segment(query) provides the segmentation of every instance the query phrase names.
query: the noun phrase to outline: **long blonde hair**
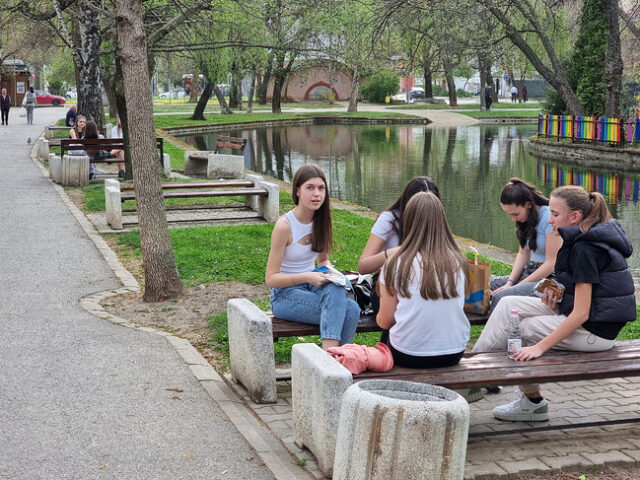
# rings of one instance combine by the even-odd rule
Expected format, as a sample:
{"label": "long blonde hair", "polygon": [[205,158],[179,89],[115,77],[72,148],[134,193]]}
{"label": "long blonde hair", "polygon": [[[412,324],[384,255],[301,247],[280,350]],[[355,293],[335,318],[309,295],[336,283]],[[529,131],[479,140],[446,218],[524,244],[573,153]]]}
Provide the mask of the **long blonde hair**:
{"label": "long blonde hair", "polygon": [[609,211],[604,198],[599,192],[588,193],[582,186],[563,186],[557,188],[551,192],[550,196],[554,196],[563,199],[570,211],[580,211],[582,215],[579,225],[580,231],[584,233],[594,226],[608,221],[612,218]]}
{"label": "long blonde hair", "polygon": [[466,259],[458,247],[448,224],[442,204],[435,194],[428,192],[421,192],[415,194],[407,204],[403,218],[405,229],[405,237],[398,251],[391,257],[386,265],[384,278],[386,286],[397,291],[402,297],[411,298],[409,288],[412,276],[417,273],[412,271],[415,258],[420,254],[420,265],[421,275],[420,296],[427,300],[458,298],[456,280],[461,269],[465,273],[465,281],[468,281],[468,268]]}

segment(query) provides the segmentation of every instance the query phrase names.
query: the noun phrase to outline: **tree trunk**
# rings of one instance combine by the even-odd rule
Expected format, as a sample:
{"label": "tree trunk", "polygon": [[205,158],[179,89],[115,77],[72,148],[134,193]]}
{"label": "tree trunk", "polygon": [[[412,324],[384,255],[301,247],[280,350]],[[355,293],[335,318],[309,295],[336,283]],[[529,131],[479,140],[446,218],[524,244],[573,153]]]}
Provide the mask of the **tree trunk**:
{"label": "tree trunk", "polygon": [[425,100],[430,101],[428,100],[433,100],[432,72],[431,67],[429,63],[425,63],[423,67],[424,85],[425,96]]}
{"label": "tree trunk", "polygon": [[353,72],[352,82],[352,86],[350,94],[349,104],[348,107],[347,112],[357,112],[359,90],[360,72],[358,67],[356,67]]}
{"label": "tree trunk", "polygon": [[478,59],[479,65],[480,89],[480,95],[479,93],[480,101],[480,112],[487,112],[486,103],[485,93],[486,83],[486,74],[485,61],[480,54]]}
{"label": "tree trunk", "polygon": [[215,95],[219,103],[220,110],[223,115],[227,114],[231,114],[233,113],[230,109],[222,93],[218,87],[213,82],[209,82],[212,84],[212,88]]}
{"label": "tree trunk", "polygon": [[229,108],[238,108],[238,100],[237,102],[238,94],[238,72],[234,63],[231,68],[232,79],[231,80],[229,99]]}
{"label": "tree trunk", "polygon": [[263,74],[260,87],[258,91],[258,103],[261,105],[267,105],[267,100],[268,88],[270,80],[272,73],[272,66],[274,55],[273,53],[270,53],[267,61],[266,68]]}
{"label": "tree trunk", "polygon": [[103,75],[102,80],[106,94],[108,103],[108,107],[109,117],[116,118],[118,112],[117,107],[117,103],[115,91],[114,80],[113,76],[109,75]]}
{"label": "tree trunk", "polygon": [[118,114],[121,120],[123,134],[123,138],[125,146],[125,180],[133,180],[133,173],[131,157],[131,149],[129,133],[127,106],[126,102],[124,82],[121,63],[118,54],[116,54],[115,60],[114,90],[116,101]]}
{"label": "tree trunk", "polygon": [[193,120],[206,120],[204,116],[204,112],[206,108],[209,99],[213,90],[213,83],[208,80],[197,104],[194,110],[193,115],[188,119]]}
{"label": "tree trunk", "polygon": [[83,61],[79,74],[78,97],[78,111],[89,119],[95,121],[99,131],[103,131],[104,121],[104,115],[102,101],[100,66],[100,52],[101,38],[99,5],[93,0],[84,0],[88,4],[83,10],[80,20],[81,54]]}
{"label": "tree trunk", "polygon": [[257,75],[256,74],[256,66],[254,65],[252,70],[251,77],[250,88],[248,98],[248,102],[247,113],[252,113],[253,100]]}
{"label": "tree trunk", "polygon": [[449,107],[457,107],[457,94],[456,90],[452,64],[449,60],[445,59],[443,63],[446,79],[448,89],[449,101]]}
{"label": "tree trunk", "polygon": [[605,81],[606,85],[605,108],[604,116],[609,117],[618,117],[620,114],[620,101],[622,90],[622,86],[623,62],[621,57],[620,34],[618,15],[618,0],[603,0],[603,4],[605,19],[607,27],[607,40],[605,54]]}
{"label": "tree trunk", "polygon": [[149,302],[158,301],[179,296],[183,293],[183,285],[176,264],[171,244],[163,198],[153,119],[153,111],[148,70],[146,40],[142,18],[142,0],[116,0],[116,12],[119,52],[124,81],[126,99],[129,107],[127,111],[128,123],[137,127],[129,131],[131,155],[137,160],[133,164],[137,209],[140,228],[141,247],[145,277],[145,289],[143,300]]}
{"label": "tree trunk", "polygon": [[243,98],[242,87],[243,77],[240,72],[241,71],[236,71],[237,76],[238,78],[237,82],[238,86],[236,93],[236,101],[237,107],[239,110],[243,110]]}
{"label": "tree trunk", "polygon": [[277,114],[281,114],[281,93],[282,89],[283,81],[282,75],[275,74],[274,77],[274,83],[272,97],[272,113]]}

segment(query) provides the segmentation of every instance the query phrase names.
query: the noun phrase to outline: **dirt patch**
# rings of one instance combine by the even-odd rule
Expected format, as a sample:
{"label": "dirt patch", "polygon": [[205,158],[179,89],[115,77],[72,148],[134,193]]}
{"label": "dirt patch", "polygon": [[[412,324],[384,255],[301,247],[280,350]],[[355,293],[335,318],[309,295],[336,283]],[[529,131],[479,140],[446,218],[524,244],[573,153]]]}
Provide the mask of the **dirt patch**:
{"label": "dirt patch", "polygon": [[539,475],[533,475],[531,474],[515,477],[520,480],[605,480],[636,480],[640,479],[640,468],[636,467],[630,468],[626,468],[611,466],[603,469],[595,468],[587,468],[582,472],[570,472],[553,474]]}
{"label": "dirt patch", "polygon": [[226,363],[212,338],[216,330],[209,327],[209,316],[218,314],[226,309],[227,301],[231,298],[265,299],[269,289],[263,285],[249,285],[236,282],[220,282],[211,284],[205,284],[185,288],[185,294],[180,298],[154,303],[143,302],[141,292],[108,298],[102,304],[106,311],[137,325],[150,327],[170,332],[187,340],[195,346],[200,352],[219,372],[226,371]]}

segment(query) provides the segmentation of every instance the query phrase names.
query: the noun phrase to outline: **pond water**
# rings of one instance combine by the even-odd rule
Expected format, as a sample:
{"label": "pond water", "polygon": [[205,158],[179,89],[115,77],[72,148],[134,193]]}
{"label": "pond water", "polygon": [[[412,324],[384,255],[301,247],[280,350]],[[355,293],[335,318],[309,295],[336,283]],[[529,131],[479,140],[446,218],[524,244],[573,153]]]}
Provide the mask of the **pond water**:
{"label": "pond water", "polygon": [[[289,182],[297,168],[312,161],[322,167],[327,177],[331,196],[381,211],[395,200],[406,183],[415,176],[429,175],[440,187],[448,220],[455,234],[514,251],[518,249],[514,224],[501,208],[499,202],[500,191],[511,176],[517,176],[537,185],[546,196],[557,186],[572,184],[581,185],[589,191],[599,191],[606,197],[612,215],[620,221],[635,247],[640,251],[640,172],[613,171],[609,169],[585,168],[531,155],[528,150],[528,138],[536,133],[536,125],[500,126],[486,125],[451,128],[430,128],[414,125],[307,125],[227,131],[223,135],[241,136],[250,140],[245,151],[245,167]],[[201,150],[214,150],[217,133],[183,138],[186,142]],[[640,278],[640,253],[635,253],[629,262],[636,279]]]}

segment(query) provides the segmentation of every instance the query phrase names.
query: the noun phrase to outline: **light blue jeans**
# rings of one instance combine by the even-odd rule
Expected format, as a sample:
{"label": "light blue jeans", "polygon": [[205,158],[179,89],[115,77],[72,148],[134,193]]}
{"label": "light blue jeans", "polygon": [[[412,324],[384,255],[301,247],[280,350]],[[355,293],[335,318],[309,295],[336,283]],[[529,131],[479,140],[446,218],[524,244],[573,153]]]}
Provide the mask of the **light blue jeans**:
{"label": "light blue jeans", "polygon": [[340,344],[352,343],[360,315],[360,309],[356,302],[348,298],[345,289],[330,282],[319,288],[307,283],[289,287],[272,288],[270,296],[272,311],[277,318],[320,326],[321,338],[339,340]]}

